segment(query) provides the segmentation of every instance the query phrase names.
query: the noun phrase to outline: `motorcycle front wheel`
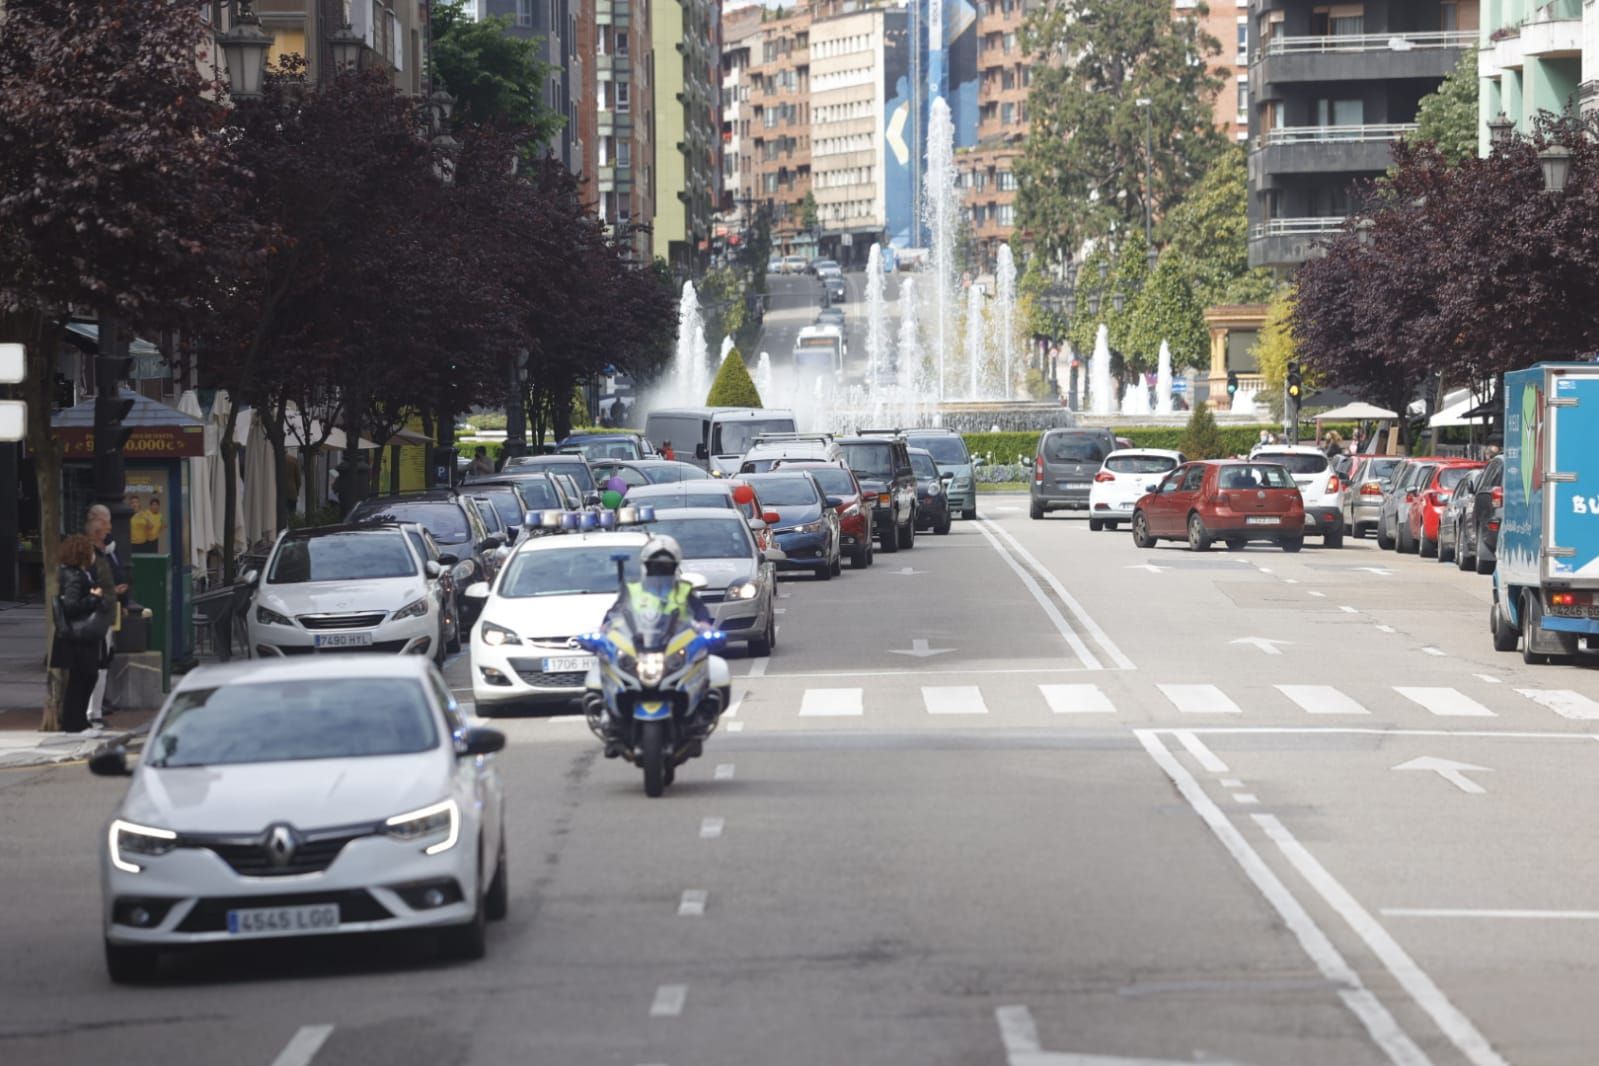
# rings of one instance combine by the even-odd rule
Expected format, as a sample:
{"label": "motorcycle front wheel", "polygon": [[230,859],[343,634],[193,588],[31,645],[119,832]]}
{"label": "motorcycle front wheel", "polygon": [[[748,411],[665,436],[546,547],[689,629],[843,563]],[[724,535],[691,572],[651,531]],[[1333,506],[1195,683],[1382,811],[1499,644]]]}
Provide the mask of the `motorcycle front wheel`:
{"label": "motorcycle front wheel", "polygon": [[640,746],[641,756],[640,761],[644,776],[644,787],[646,795],[651,798],[657,798],[663,795],[666,784],[666,721],[649,721],[641,724]]}

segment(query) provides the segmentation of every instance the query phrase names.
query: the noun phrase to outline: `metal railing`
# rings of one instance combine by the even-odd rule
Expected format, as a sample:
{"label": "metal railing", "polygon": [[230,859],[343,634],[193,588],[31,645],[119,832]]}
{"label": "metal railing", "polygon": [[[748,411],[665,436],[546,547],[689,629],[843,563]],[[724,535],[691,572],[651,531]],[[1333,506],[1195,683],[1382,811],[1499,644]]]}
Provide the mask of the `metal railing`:
{"label": "metal railing", "polygon": [[1420,49],[1463,48],[1472,45],[1478,37],[1476,31],[1440,31],[1428,32],[1384,34],[1352,34],[1321,36],[1275,36],[1268,40],[1259,52],[1265,55],[1390,51],[1406,51]]}
{"label": "metal railing", "polygon": [[1340,232],[1346,220],[1342,217],[1299,217],[1297,218],[1278,218],[1251,225],[1249,235],[1251,239],[1270,237],[1330,234]]}
{"label": "metal railing", "polygon": [[1417,123],[1399,123],[1394,124],[1337,125],[1280,127],[1266,131],[1258,140],[1265,145],[1277,145],[1307,143],[1392,141],[1417,129]]}
{"label": "metal railing", "polygon": [[1538,6],[1529,22],[1540,23],[1581,19],[1583,15],[1582,8],[1582,0],[1551,0],[1551,2]]}

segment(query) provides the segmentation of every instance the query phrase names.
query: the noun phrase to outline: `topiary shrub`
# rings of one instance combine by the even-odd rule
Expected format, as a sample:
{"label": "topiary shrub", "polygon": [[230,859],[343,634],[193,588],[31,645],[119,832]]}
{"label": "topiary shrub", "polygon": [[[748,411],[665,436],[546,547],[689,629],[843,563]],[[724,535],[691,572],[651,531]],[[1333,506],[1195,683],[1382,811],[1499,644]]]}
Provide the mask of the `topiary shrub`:
{"label": "topiary shrub", "polygon": [[1179,449],[1189,460],[1222,458],[1235,453],[1229,450],[1227,441],[1221,432],[1206,402],[1201,401],[1194,407]]}
{"label": "topiary shrub", "polygon": [[738,350],[734,347],[723,362],[704,402],[709,406],[724,406],[761,408],[763,404],[758,391]]}

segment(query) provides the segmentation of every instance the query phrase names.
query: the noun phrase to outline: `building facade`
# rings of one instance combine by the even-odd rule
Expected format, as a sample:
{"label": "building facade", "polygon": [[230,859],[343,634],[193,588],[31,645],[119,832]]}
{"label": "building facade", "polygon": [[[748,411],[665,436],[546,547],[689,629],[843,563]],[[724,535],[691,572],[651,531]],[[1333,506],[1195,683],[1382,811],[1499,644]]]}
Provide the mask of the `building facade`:
{"label": "building facade", "polygon": [[[254,8],[262,27],[274,39],[268,53],[269,64],[289,54],[302,56],[308,63],[307,77],[314,82],[334,69],[328,38],[348,23],[368,44],[361,62],[381,64],[389,70],[398,89],[414,94],[423,92],[427,85],[427,5],[425,0],[256,0]],[[221,29],[230,25],[231,5],[214,0],[207,7],[213,24]]]}
{"label": "building facade", "polygon": [[596,214],[621,237],[631,243],[638,258],[648,260],[653,254],[652,225],[655,214],[654,181],[656,153],[648,104],[653,98],[653,42],[650,24],[650,5],[642,0],[588,0],[594,5],[593,84],[586,89],[587,111],[592,114],[594,148],[589,162]]}
{"label": "building facade", "polygon": [[1020,33],[1029,5],[1022,0],[981,0],[977,10],[977,106],[976,145],[956,151],[956,169],[971,227],[975,263],[971,264],[980,272],[991,269],[999,246],[1009,239],[1015,228],[1016,177],[1013,169],[1028,135],[1027,113],[1031,66],[1021,48]]}
{"label": "building facade", "polygon": [[1227,138],[1245,142],[1248,136],[1249,87],[1248,0],[1209,0],[1206,11],[1201,13],[1198,0],[1176,0],[1173,17],[1194,19],[1204,33],[1215,39],[1220,45],[1219,53],[1206,59],[1211,72],[1222,80],[1222,86],[1212,102],[1215,126]]}
{"label": "building facade", "polygon": [[[682,274],[699,274],[707,263],[713,214],[719,200],[721,156],[720,53],[720,17],[718,0],[664,0],[651,6],[650,16],[654,58],[652,93],[648,105],[655,153],[653,241],[654,252]],[[617,100],[617,111],[627,110],[636,105],[630,100]]]}
{"label": "building facade", "polygon": [[1477,0],[1367,0],[1363,3],[1324,4],[1309,0],[1257,0],[1249,29],[1249,264],[1287,270],[1314,254],[1320,242],[1339,230],[1351,210],[1350,189],[1355,182],[1380,176],[1389,165],[1393,141],[1414,129],[1420,99],[1436,89],[1476,39],[1476,31],[1459,28],[1477,25]]}
{"label": "building facade", "polygon": [[773,252],[815,255],[816,233],[805,211],[806,197],[812,192],[813,152],[811,48],[812,15],[803,9],[792,16],[763,22],[750,41],[748,148],[752,163],[753,200],[767,205],[771,213]]}
{"label": "building facade", "polygon": [[740,230],[751,221],[754,202],[754,166],[750,148],[751,126],[752,56],[757,53],[764,7],[755,5],[723,12],[721,63],[722,167],[719,234],[725,237]]}
{"label": "building facade", "polygon": [[1479,112],[1479,151],[1485,155],[1489,149],[1488,123],[1502,113],[1520,134],[1530,132],[1540,111],[1558,115],[1579,109],[1585,112],[1598,108],[1599,57],[1589,43],[1599,48],[1599,13],[1593,3],[1564,0],[1535,4],[1527,0],[1498,0],[1488,6],[1481,24],[1461,28],[1478,30]]}
{"label": "building facade", "polygon": [[[584,101],[582,87],[592,80],[593,71],[578,48],[578,21],[586,16],[592,25],[595,0],[476,0],[479,17],[504,17],[508,23],[507,32],[518,37],[542,41],[542,58],[550,70],[543,89],[545,106],[566,120],[550,146],[551,152],[576,174],[585,174],[585,146],[581,138],[582,123],[576,120]],[[350,0],[357,5],[366,2],[377,3],[381,0]]]}

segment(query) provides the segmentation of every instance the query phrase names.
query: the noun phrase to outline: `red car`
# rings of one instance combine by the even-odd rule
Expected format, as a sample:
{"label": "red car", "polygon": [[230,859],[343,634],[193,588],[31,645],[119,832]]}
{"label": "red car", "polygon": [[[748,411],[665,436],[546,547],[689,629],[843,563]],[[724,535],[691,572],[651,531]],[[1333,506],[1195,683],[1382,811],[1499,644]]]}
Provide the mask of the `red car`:
{"label": "red car", "polygon": [[1440,519],[1456,486],[1473,471],[1485,466],[1485,462],[1462,460],[1429,460],[1437,464],[1426,479],[1407,493],[1408,511],[1408,535],[1398,538],[1399,551],[1416,550],[1423,558],[1437,556]]}
{"label": "red car", "polygon": [[840,550],[850,555],[852,568],[859,569],[870,566],[874,558],[872,508],[863,502],[863,491],[855,474],[845,462],[796,461],[778,460],[772,469],[783,471],[801,470],[811,473],[826,495],[842,500],[837,509],[840,521]]}
{"label": "red car", "polygon": [[1136,503],[1132,521],[1132,536],[1137,547],[1152,548],[1160,539],[1187,540],[1191,551],[1206,551],[1215,540],[1223,540],[1230,550],[1239,550],[1252,540],[1271,541],[1290,553],[1302,549],[1305,524],[1304,501],[1291,475],[1283,466],[1271,462],[1226,460],[1191,462],[1175,468]]}

